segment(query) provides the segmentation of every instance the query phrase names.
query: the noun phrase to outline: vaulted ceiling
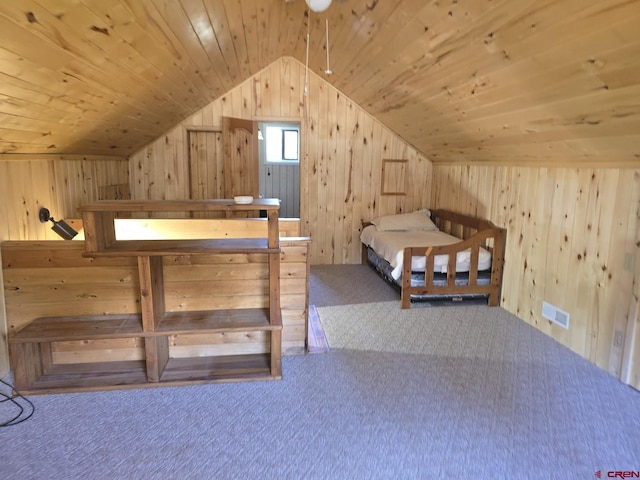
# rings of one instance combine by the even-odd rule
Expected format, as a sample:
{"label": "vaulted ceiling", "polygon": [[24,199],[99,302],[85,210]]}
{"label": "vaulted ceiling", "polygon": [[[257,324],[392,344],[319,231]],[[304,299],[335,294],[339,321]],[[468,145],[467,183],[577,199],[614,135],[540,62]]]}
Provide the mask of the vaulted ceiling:
{"label": "vaulted ceiling", "polygon": [[[0,154],[91,154],[127,156],[280,57],[291,56],[306,64],[308,31],[309,35],[309,69],[327,80],[435,162],[640,166],[640,1],[616,0],[337,0],[323,13],[308,12],[304,0],[1,0],[0,5]],[[327,75],[326,24],[329,28],[330,75]]]}

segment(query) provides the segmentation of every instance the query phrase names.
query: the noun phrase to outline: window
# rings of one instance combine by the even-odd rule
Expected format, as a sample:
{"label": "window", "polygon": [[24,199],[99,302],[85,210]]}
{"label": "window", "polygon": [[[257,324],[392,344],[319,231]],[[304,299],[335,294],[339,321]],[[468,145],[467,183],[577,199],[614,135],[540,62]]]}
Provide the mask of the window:
{"label": "window", "polygon": [[265,127],[265,137],[266,163],[299,163],[299,127],[291,125],[285,125],[267,124]]}
{"label": "window", "polygon": [[283,159],[287,161],[299,161],[298,146],[298,135],[299,135],[297,130],[282,130],[283,138],[282,143],[283,155]]}

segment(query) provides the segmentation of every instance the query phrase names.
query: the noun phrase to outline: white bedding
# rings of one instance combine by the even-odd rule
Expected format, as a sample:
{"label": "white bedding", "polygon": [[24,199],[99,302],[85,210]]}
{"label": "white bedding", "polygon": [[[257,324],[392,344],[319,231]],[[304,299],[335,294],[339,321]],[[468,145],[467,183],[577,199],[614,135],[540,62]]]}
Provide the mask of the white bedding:
{"label": "white bedding", "polygon": [[[393,268],[392,275],[395,280],[399,279],[402,273],[403,253],[405,247],[450,245],[461,241],[460,239],[440,231],[377,231],[375,226],[369,225],[363,229],[360,238],[362,242],[370,247],[379,255],[389,262]],[[468,272],[470,267],[471,249],[458,252],[456,260],[456,272]],[[479,249],[478,270],[484,270],[490,268],[491,262],[491,253],[483,248]],[[448,255],[435,255],[434,264],[434,272],[446,273],[448,268]],[[414,257],[412,259],[412,271],[425,272],[426,260],[424,256]]]}

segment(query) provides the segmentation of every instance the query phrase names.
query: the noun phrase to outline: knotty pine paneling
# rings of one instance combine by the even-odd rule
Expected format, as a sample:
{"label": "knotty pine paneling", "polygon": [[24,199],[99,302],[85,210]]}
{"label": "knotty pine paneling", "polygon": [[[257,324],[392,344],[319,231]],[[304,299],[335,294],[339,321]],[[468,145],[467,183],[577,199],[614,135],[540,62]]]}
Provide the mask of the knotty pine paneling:
{"label": "knotty pine paneling", "polygon": [[187,137],[190,183],[190,198],[195,199],[220,198],[223,194],[223,161],[219,160],[222,156],[222,132],[197,130],[187,130]]}
{"label": "knotty pine paneling", "polygon": [[[443,166],[436,164],[433,171],[432,207],[447,208],[486,218],[508,230],[502,298],[503,307],[623,381],[640,389],[640,169],[552,168],[453,165]],[[546,301],[570,313],[570,329],[566,330],[541,317],[542,301]]]}
{"label": "knotty pine paneling", "polygon": [[[310,71],[308,93],[304,96],[305,67],[295,59],[284,57],[225,94],[131,157],[131,175],[133,199],[168,199],[189,198],[186,134],[188,128],[204,126],[221,128],[223,115],[258,120],[301,121],[300,204],[302,235],[311,237],[311,264],[358,263],[360,259],[359,235],[362,220],[369,220],[380,214],[409,211],[427,206],[430,200],[431,162],[340,92]],[[382,163],[383,158],[407,159],[411,175],[407,195],[380,198]]]}
{"label": "knotty pine paneling", "polygon": [[[523,1],[427,2],[417,6],[412,18],[405,17],[410,2],[404,2],[383,25],[376,25],[365,51],[369,52],[377,44],[376,55],[360,54],[334,84],[387,125],[396,130],[434,162],[486,163],[528,165],[638,167],[638,111],[640,65],[637,55],[640,40],[636,33],[640,11],[640,3],[615,0],[598,1],[588,0],[583,2],[557,1],[527,2]],[[387,38],[394,29],[399,33],[386,45],[381,44],[385,31]],[[338,71],[349,55],[340,55],[336,60]],[[322,51],[320,41],[312,57],[316,62]],[[359,45],[365,40],[347,37]],[[333,45],[341,45],[339,36]]]}
{"label": "knotty pine paneling", "polygon": [[[8,328],[6,320],[4,292],[0,296],[0,378],[4,377],[9,370],[8,345],[8,340],[7,336],[8,332]],[[2,269],[0,269],[0,284],[4,285]],[[0,264],[2,261],[2,255],[0,251]]]}
{"label": "knotty pine paneling", "polygon": [[[309,12],[304,0],[124,0],[120,1],[6,0],[0,2],[0,153],[113,154],[127,156],[144,147],[179,122],[257,74],[266,79],[264,69],[283,56],[306,62],[307,54],[310,70],[322,77],[434,162],[639,168],[638,133],[640,111],[639,2],[624,0],[478,0],[474,1],[366,0],[336,1],[323,13]],[[300,115],[298,95],[286,76],[271,77],[267,83],[246,84],[240,98],[258,92],[248,103],[228,98],[238,115]],[[333,74],[326,76],[328,50]],[[264,90],[275,92],[276,102]]]}
{"label": "knotty pine paneling", "polygon": [[[1,301],[6,304],[7,323],[1,322],[2,342],[0,350],[6,358],[6,331],[18,331],[36,318],[47,316],[58,317],[140,313],[140,281],[136,257],[84,258],[84,241],[57,241],[40,242],[3,242],[1,250],[3,258],[1,273],[4,296]],[[232,308],[268,307],[269,275],[267,259],[265,254],[229,255],[198,255],[167,256],[164,261],[164,293],[168,311],[185,311]],[[307,329],[309,272],[308,240],[303,238],[281,239],[280,287],[282,314],[282,350],[284,354],[295,354],[304,352]],[[58,342],[53,346],[55,359],[60,363],[74,362],[90,358],[93,350],[93,359],[117,360],[138,358],[143,348],[139,339]],[[233,345],[257,343],[255,347],[264,351],[264,342],[245,333],[241,335],[212,335],[225,343],[233,337]],[[258,227],[239,220],[239,225],[230,229],[244,237],[243,225],[252,236],[258,232]],[[9,369],[7,363],[3,365],[2,376]],[[292,224],[289,229],[296,231]]]}
{"label": "knotty pine paneling", "polygon": [[129,166],[127,160],[121,157],[36,155],[32,156],[16,155],[0,155],[0,216],[3,220],[0,224],[0,240],[26,240],[59,239],[50,229],[51,224],[45,225],[39,222],[38,212],[41,207],[47,207],[54,218],[75,218],[79,216],[77,209],[80,205],[99,199],[99,187],[109,185],[129,183]]}
{"label": "knotty pine paneling", "polygon": [[[0,155],[0,225],[0,241],[11,240],[59,240],[58,236],[50,229],[51,223],[43,224],[37,219],[40,207],[47,207],[55,219],[78,217],[77,208],[82,204],[99,199],[98,191],[101,186],[129,183],[129,165],[125,158],[117,157],[89,156],[28,155]],[[8,359],[5,351],[0,345],[0,376],[8,370]],[[6,320],[4,316],[5,308],[0,308],[0,334],[3,343],[6,335]],[[0,307],[5,298],[0,294]]]}

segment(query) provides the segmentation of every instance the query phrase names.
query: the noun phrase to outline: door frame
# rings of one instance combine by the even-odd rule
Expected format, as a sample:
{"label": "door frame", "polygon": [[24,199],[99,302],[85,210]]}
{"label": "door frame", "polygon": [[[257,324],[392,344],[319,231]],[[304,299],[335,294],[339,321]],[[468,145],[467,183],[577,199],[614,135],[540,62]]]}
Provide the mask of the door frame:
{"label": "door frame", "polygon": [[[300,126],[300,154],[299,183],[300,187],[299,204],[299,208],[301,228],[304,226],[304,219],[307,215],[306,208],[306,199],[303,194],[307,190],[303,188],[305,184],[303,175],[308,166],[308,149],[306,148],[308,139],[306,134],[308,127],[308,119],[305,115],[295,116],[277,116],[273,115],[265,116],[262,115],[258,116],[252,116],[246,119],[257,122],[297,122]],[[199,131],[222,132],[222,116],[229,116],[220,114],[218,121],[219,125],[202,125],[194,124],[184,125],[182,131],[183,149],[184,158],[188,159],[189,152],[188,135],[188,131]],[[238,118],[242,118],[241,114]]]}

